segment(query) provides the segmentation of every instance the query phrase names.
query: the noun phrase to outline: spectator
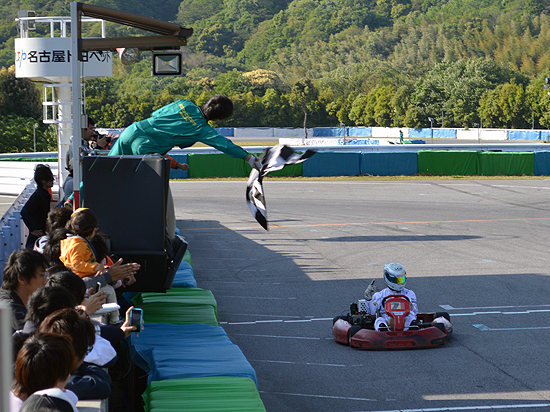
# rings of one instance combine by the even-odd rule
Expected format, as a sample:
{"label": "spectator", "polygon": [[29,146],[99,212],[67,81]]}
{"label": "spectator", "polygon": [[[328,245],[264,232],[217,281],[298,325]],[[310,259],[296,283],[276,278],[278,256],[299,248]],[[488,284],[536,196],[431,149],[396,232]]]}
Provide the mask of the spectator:
{"label": "spectator", "polygon": [[50,396],[68,402],[74,408],[78,399],[74,393],[64,388],[69,379],[70,373],[73,369],[75,361],[75,355],[70,337],[57,334],[38,334],[26,340],[17,355],[15,366],[15,380],[13,390],[10,394],[10,412],[24,411],[37,411],[38,409],[30,408],[34,403],[36,399],[31,400],[31,396],[36,393],[37,396],[42,395],[44,390],[49,390],[45,392]]}
{"label": "spectator", "polygon": [[56,229],[64,228],[70,219],[72,213],[72,209],[61,207],[56,207],[48,213],[46,221],[46,234],[37,240],[34,245],[34,250],[40,253],[44,253],[44,249],[49,239],[49,235]]}
{"label": "spectator", "polygon": [[11,252],[3,271],[3,280],[0,291],[0,301],[7,303],[11,309],[11,322],[12,332],[23,328],[27,311],[26,306],[30,296],[38,289],[44,286],[46,282],[46,275],[45,271],[48,265],[47,260],[39,253],[26,249]]}
{"label": "spectator", "polygon": [[53,187],[54,181],[54,177],[49,167],[42,164],[36,166],[34,175],[34,179],[38,187],[26,203],[21,211],[21,216],[30,233],[27,239],[26,247],[32,249],[36,240],[45,234],[47,217],[50,210],[50,205],[52,198],[49,190]]}
{"label": "spectator", "polygon": [[95,329],[88,316],[85,312],[79,312],[71,307],[54,312],[44,319],[40,326],[40,333],[55,333],[63,335],[67,335],[71,337],[75,356],[73,368],[71,375],[66,387],[75,393],[80,400],[99,399],[105,399],[110,395],[111,389],[111,380],[108,373],[94,365],[84,362],[86,355],[91,351],[96,339]]}
{"label": "spectator", "polygon": [[[72,214],[69,224],[70,228],[74,235],[60,241],[60,259],[63,264],[73,270],[73,272],[82,278],[87,277],[93,277],[97,272],[101,272],[104,268],[104,264],[99,261],[94,247],[90,241],[99,231],[97,218],[91,209],[85,208],[80,208]],[[105,293],[107,303],[117,303],[115,289],[110,285],[105,285],[100,290]],[[110,311],[110,323],[117,324],[121,321],[118,309]]]}

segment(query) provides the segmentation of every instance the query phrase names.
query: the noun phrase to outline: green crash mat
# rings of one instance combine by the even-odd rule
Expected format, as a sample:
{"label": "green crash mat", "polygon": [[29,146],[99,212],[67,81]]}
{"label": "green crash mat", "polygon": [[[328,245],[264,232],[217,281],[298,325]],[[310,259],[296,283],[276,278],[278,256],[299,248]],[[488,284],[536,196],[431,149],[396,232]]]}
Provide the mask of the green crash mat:
{"label": "green crash mat", "polygon": [[207,411],[212,412],[265,412],[266,410],[258,393],[255,383],[248,377],[231,377],[217,376],[213,377],[178,379],[151,382],[142,396],[145,404],[144,408],[145,412],[168,412],[172,411],[199,412]]}
{"label": "green crash mat", "polygon": [[418,173],[430,175],[441,175],[458,176],[477,175],[479,172],[479,164],[478,151],[464,151],[452,150],[448,151],[426,150],[422,150],[418,152]]}
{"label": "green crash mat", "polygon": [[144,323],[194,324],[206,324],[214,326],[218,326],[218,322],[217,303],[211,291],[205,290],[198,288],[175,288],[168,290],[166,294],[162,293],[143,292],[138,294],[132,299],[132,303],[137,307],[143,309]]}
{"label": "green crash mat", "polygon": [[535,156],[534,152],[483,152],[479,154],[480,164],[479,174],[483,176],[497,176],[501,175],[506,176],[521,176],[523,175],[530,176],[534,175],[535,165]]}

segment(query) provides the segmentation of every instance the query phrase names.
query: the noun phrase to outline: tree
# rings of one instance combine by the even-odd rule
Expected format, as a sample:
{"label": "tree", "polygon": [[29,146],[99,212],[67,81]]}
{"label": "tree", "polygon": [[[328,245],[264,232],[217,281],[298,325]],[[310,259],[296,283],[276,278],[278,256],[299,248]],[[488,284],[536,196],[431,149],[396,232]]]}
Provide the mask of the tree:
{"label": "tree", "polygon": [[15,77],[15,66],[11,65],[9,69],[3,68],[0,69],[0,116],[5,116],[10,115],[40,119],[42,115],[41,93],[34,83],[26,79],[20,79]]}
{"label": "tree", "polygon": [[304,114],[303,128],[307,139],[307,124],[308,112],[312,111],[318,96],[318,92],[310,79],[305,79],[295,83],[292,88],[289,98],[289,103],[293,106],[301,108]]}

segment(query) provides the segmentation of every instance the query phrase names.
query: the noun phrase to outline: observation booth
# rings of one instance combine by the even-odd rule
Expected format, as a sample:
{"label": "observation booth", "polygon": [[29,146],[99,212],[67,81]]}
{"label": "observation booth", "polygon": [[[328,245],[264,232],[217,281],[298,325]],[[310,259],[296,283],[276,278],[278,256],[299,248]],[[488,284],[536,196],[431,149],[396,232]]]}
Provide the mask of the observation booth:
{"label": "observation booth", "polygon": [[[137,262],[142,266],[136,275],[136,283],[126,287],[124,291],[137,292],[164,292],[171,287],[177,269],[188,246],[183,238],[175,234],[175,219],[169,185],[170,161],[162,156],[147,156],[83,156],[79,162],[73,161],[74,181],[83,183],[82,198],[78,197],[80,186],[75,184],[75,204],[92,209],[98,218],[101,229],[110,239],[111,253],[127,262]],[[70,17],[37,17],[30,11],[20,11],[17,20],[21,37],[15,40],[16,76],[43,83],[43,123],[55,125],[57,130],[59,181],[60,188],[67,177],[65,159],[71,143],[75,154],[79,151],[81,127],[86,127],[85,93],[81,81],[101,77],[112,76],[112,50],[123,49],[128,42],[132,43],[132,38],[105,38],[105,20],[128,25],[137,24],[146,29],[146,24],[168,26],[170,30],[177,25],[128,13],[96,6],[72,2]],[[101,38],[80,38],[81,25],[100,22]],[[30,36],[39,24],[49,25],[49,37]],[[182,43],[193,30],[176,27],[184,34],[171,42]],[[147,42],[153,44],[159,39],[163,40],[162,34]],[[73,134],[79,137],[71,142]],[[71,27],[78,28],[72,32]]]}

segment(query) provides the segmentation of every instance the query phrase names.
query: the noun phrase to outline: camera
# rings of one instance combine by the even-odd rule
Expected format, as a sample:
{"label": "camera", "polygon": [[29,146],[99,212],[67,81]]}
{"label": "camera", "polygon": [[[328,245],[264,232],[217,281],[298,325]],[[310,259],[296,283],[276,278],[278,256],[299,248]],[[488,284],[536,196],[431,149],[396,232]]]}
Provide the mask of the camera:
{"label": "camera", "polygon": [[94,141],[96,141],[102,137],[105,137],[108,144],[111,143],[111,136],[105,134],[101,134],[95,130],[92,133],[92,137]]}

